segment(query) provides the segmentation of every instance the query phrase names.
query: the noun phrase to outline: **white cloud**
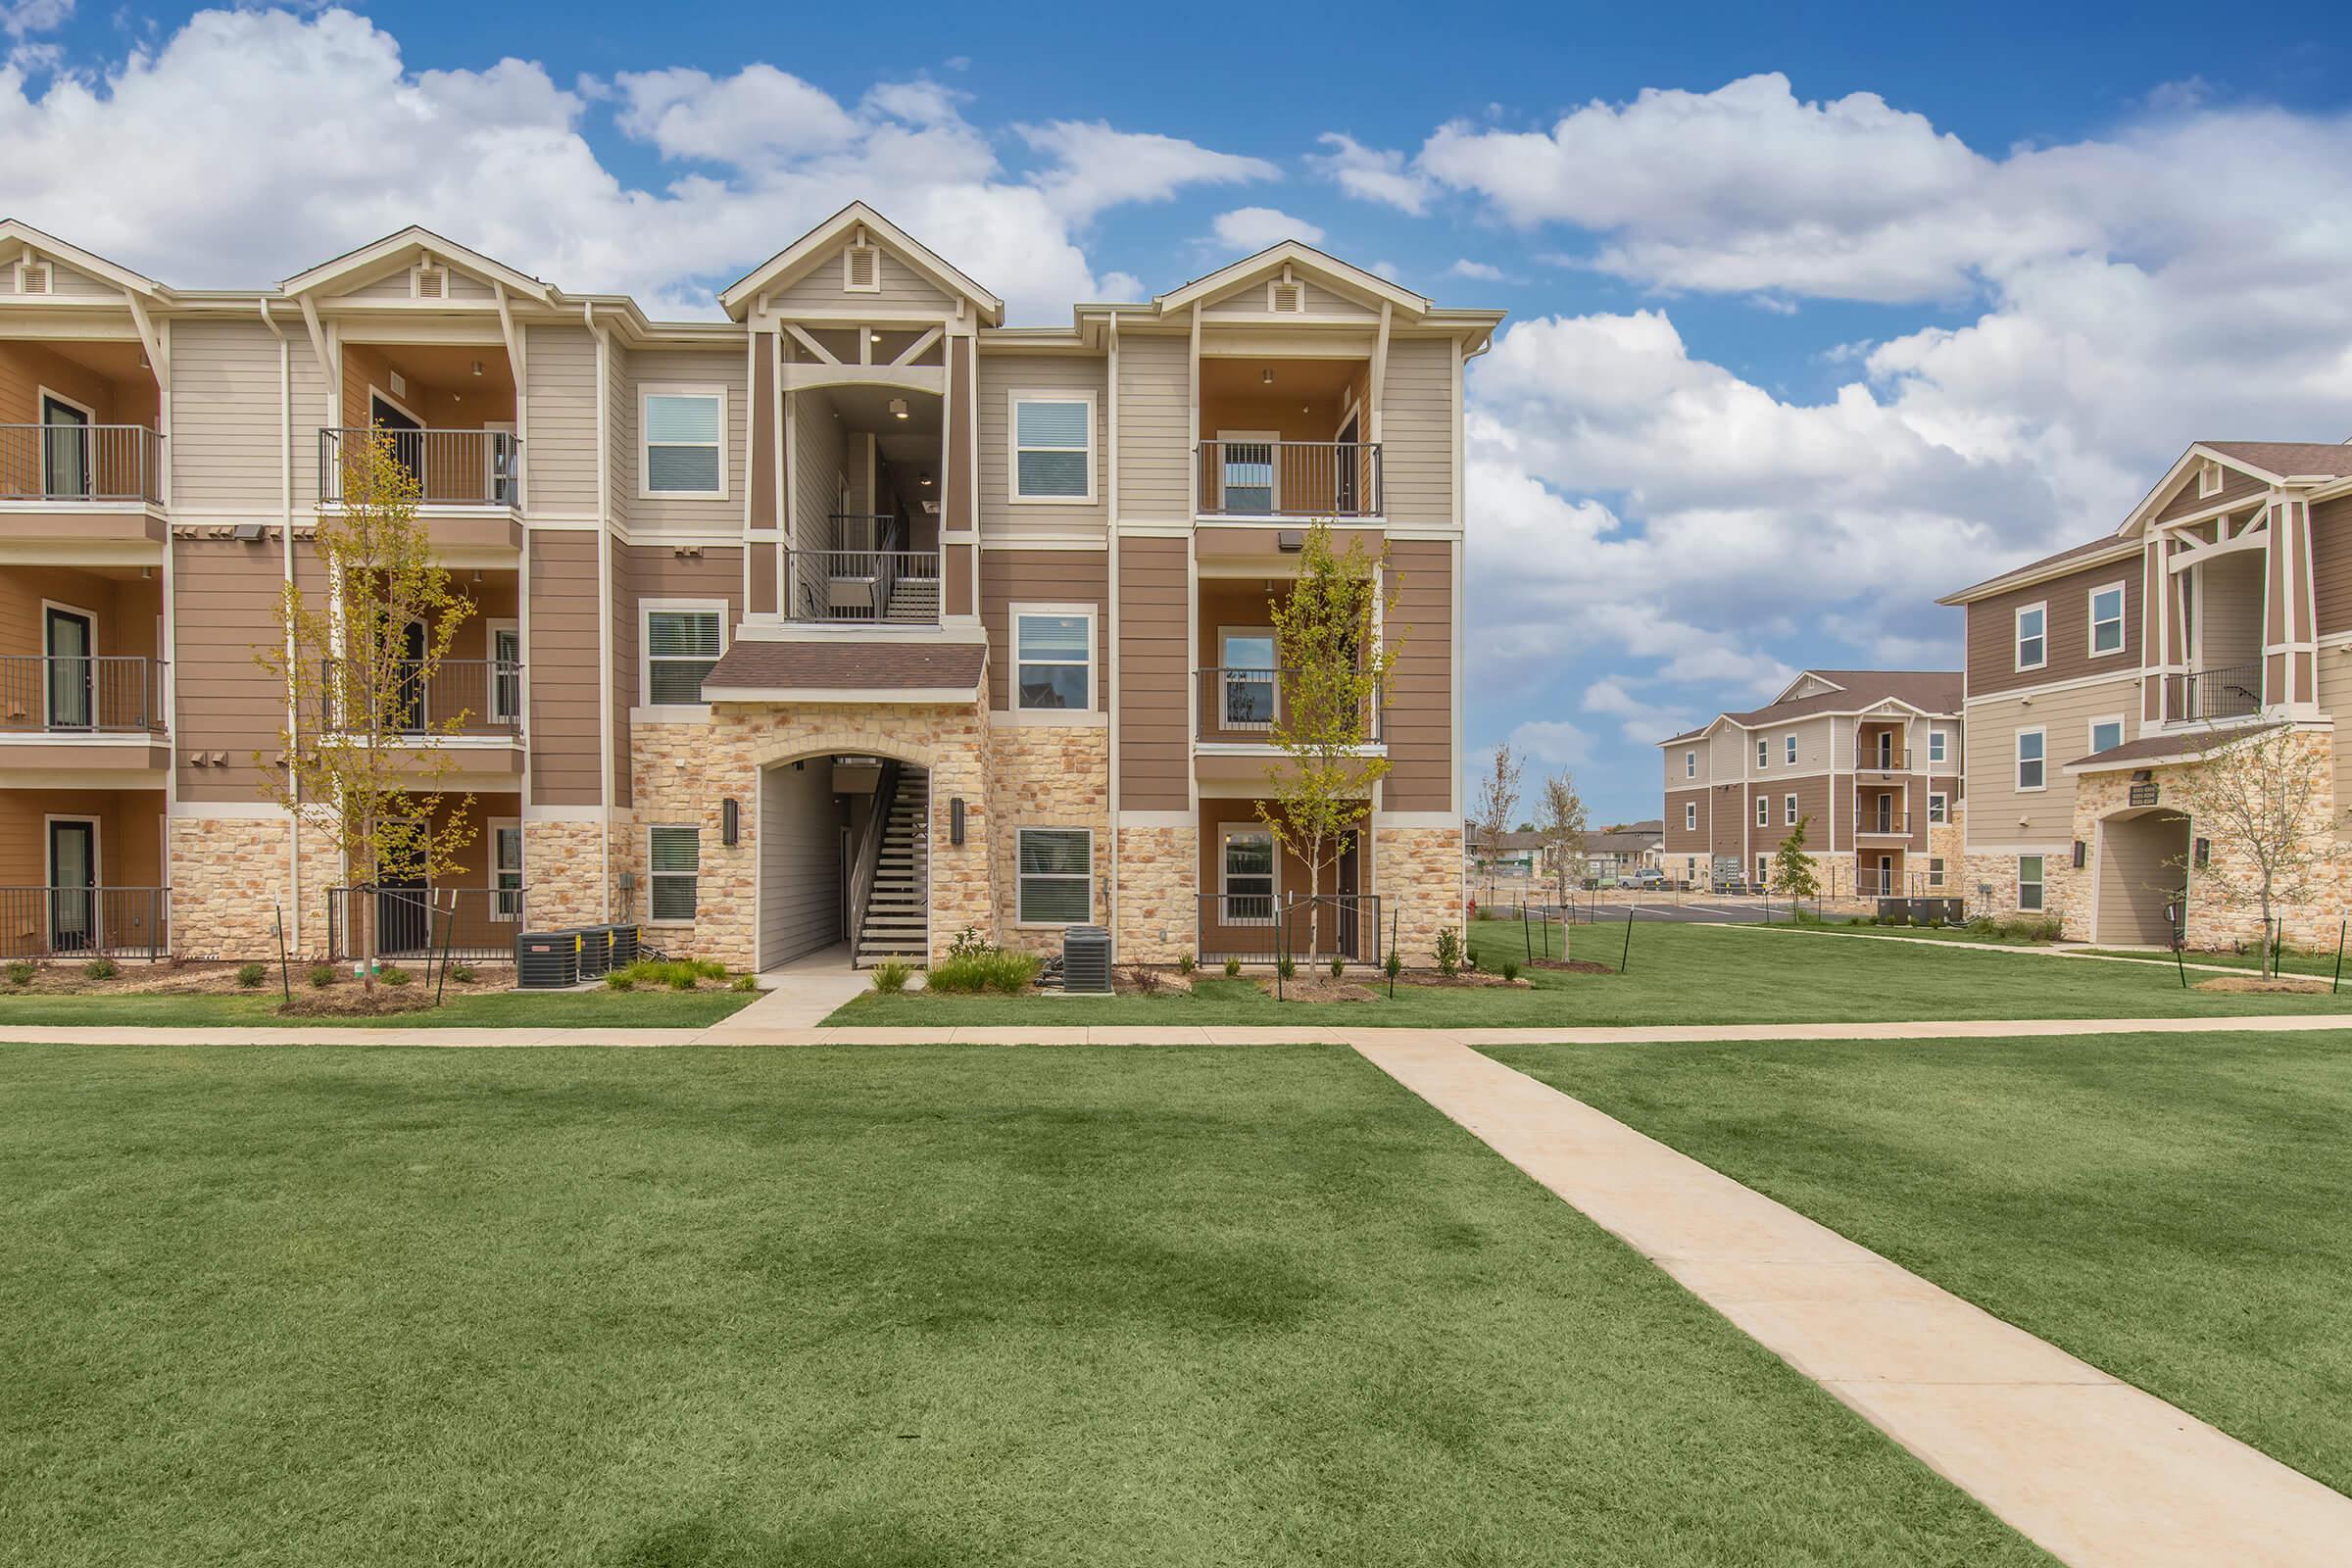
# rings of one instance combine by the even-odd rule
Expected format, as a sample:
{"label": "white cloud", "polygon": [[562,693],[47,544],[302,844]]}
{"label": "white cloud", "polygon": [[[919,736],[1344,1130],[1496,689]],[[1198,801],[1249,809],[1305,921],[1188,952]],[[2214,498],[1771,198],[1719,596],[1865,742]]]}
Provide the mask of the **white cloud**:
{"label": "white cloud", "polygon": [[1447,270],[1448,275],[1483,281],[1502,281],[1506,275],[1501,269],[1491,264],[1465,258],[1456,260]]}
{"label": "white cloud", "polygon": [[1320,144],[1333,150],[1327,154],[1309,155],[1308,163],[1351,196],[1385,204],[1413,215],[1423,214],[1437,186],[1429,176],[1411,169],[1401,152],[1369,148],[1343,133],[1331,132],[1318,137]]}
{"label": "white cloud", "polygon": [[1063,121],[1016,127],[1031,148],[1054,156],[1055,167],[1037,181],[1055,211],[1074,222],[1084,222],[1108,206],[1128,203],[1165,201],[1184,185],[1205,183],[1227,184],[1279,179],[1281,171],[1262,159],[1216,152],[1183,139],[1156,134],[1119,131],[1104,123]]}
{"label": "white cloud", "polygon": [[1538,760],[1561,766],[1574,765],[1586,760],[1590,752],[1591,737],[1576,725],[1564,720],[1530,720],[1519,724],[1510,731],[1509,741],[1514,750]]}
{"label": "white cloud", "polygon": [[665,159],[696,159],[738,165],[755,156],[789,156],[833,152],[854,140],[859,125],[828,93],[770,66],[756,63],[721,80],[696,69],[670,69],[618,75],[614,81],[625,103],[616,120],[625,133],[656,146]]}
{"label": "white cloud", "polygon": [[15,39],[56,30],[70,21],[75,9],[75,0],[12,0],[12,3],[0,4],[0,29]]}
{"label": "white cloud", "polygon": [[1211,225],[1215,245],[1243,257],[1285,240],[1297,240],[1309,245],[1319,245],[1325,236],[1322,227],[1270,207],[1254,206],[1237,209],[1217,215]]}

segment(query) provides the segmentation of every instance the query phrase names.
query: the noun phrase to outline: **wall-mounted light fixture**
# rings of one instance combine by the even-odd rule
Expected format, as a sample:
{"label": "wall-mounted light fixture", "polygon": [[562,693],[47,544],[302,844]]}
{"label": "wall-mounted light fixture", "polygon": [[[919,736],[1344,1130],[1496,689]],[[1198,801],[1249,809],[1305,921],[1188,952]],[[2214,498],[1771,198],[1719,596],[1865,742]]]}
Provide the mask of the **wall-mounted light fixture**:
{"label": "wall-mounted light fixture", "polygon": [[470,372],[473,377],[482,377],[485,372],[484,362],[478,359],[470,361]]}
{"label": "wall-mounted light fixture", "polygon": [[1275,378],[1275,372],[1270,367],[1261,370],[1261,384],[1268,385],[1274,384]]}
{"label": "wall-mounted light fixture", "polygon": [[962,846],[965,841],[965,827],[966,811],[963,797],[953,797],[950,804],[950,841],[953,846]]}
{"label": "wall-mounted light fixture", "polygon": [[740,804],[736,798],[724,798],[721,804],[721,835],[723,845],[732,848],[738,844],[740,836]]}
{"label": "wall-mounted light fixture", "polygon": [[903,420],[909,418],[909,412],[906,400],[902,398],[892,398],[887,405],[890,414],[897,418]]}
{"label": "wall-mounted light fixture", "polygon": [[2086,843],[2077,838],[2072,844],[2072,865],[2075,870],[2083,869],[2086,863]]}

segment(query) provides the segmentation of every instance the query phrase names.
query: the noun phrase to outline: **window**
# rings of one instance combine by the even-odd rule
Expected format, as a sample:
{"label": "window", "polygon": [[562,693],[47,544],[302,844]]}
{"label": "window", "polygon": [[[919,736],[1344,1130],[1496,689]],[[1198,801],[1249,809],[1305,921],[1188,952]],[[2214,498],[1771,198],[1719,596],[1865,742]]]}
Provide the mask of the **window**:
{"label": "window", "polygon": [[1947,760],[1948,751],[1948,732],[1937,728],[1930,731],[1929,746],[1929,757],[1931,765],[1941,764]]}
{"label": "window", "polygon": [[1948,798],[1944,792],[1931,792],[1928,796],[1928,819],[1931,824],[1944,824],[1948,819]]}
{"label": "window", "polygon": [[1229,925],[1273,924],[1276,888],[1276,856],[1272,832],[1260,824],[1226,825],[1220,829],[1220,862],[1219,867],[1220,922]]}
{"label": "window", "polygon": [[1795,765],[1798,760],[1798,739],[1796,735],[1791,734],[1785,737],[1785,764]]}
{"label": "window", "polygon": [[1695,803],[1686,803],[1685,809],[1685,821],[1686,831],[1695,831],[1697,824],[1697,808]]}
{"label": "window", "polygon": [[1219,629],[1219,660],[1221,695],[1223,710],[1221,728],[1250,732],[1270,732],[1277,711],[1277,637],[1270,628]]}
{"label": "window", "polygon": [[1768,826],[1770,821],[1770,798],[1760,794],[1755,801],[1755,820],[1758,827]]}
{"label": "window", "polygon": [[648,828],[649,899],[650,920],[656,923],[691,923],[696,917],[699,878],[699,828],[690,826],[655,826]]}
{"label": "window", "polygon": [[643,703],[656,706],[696,705],[703,703],[702,683],[723,651],[723,608],[716,605],[647,605],[643,610],[643,665],[640,689]]}
{"label": "window", "polygon": [[2044,858],[2039,856],[2025,856],[2018,858],[2017,885],[2017,907],[2022,911],[2040,912],[2044,907]]}
{"label": "window", "polygon": [[2015,668],[2021,671],[2042,667],[2046,662],[2046,605],[2038,604],[2019,608],[2015,613]]}
{"label": "window", "polygon": [[1768,739],[1759,737],[1756,743],[1756,766],[1760,769],[1768,768],[1770,752]]}
{"label": "window", "polygon": [[2016,736],[2017,788],[2022,791],[2041,790],[2045,785],[2045,737],[2042,728],[2020,730]]}
{"label": "window", "polygon": [[1010,499],[1017,502],[1091,503],[1095,497],[1095,466],[1092,448],[1094,406],[1092,394],[1079,397],[1015,392],[1011,394],[1010,422],[1014,438],[1014,460],[1009,469]]}
{"label": "window", "polygon": [[1046,611],[1018,611],[1014,612],[1015,670],[1014,709],[1026,710],[1057,710],[1082,711],[1091,710],[1093,611],[1085,609]]}
{"label": "window", "polygon": [[1933,890],[1942,889],[1945,885],[1945,858],[1941,857],[1929,857],[1927,862],[1927,886]]}
{"label": "window", "polygon": [[1686,778],[1694,778],[1696,770],[1696,751],[1687,751],[1685,758],[1685,768]]}
{"label": "window", "polygon": [[494,722],[511,723],[518,721],[520,714],[520,644],[517,624],[514,620],[500,619],[487,622],[487,634],[491,660],[490,678],[490,716]]}
{"label": "window", "polygon": [[724,439],[725,396],[722,388],[650,384],[641,390],[641,494],[647,497],[724,499],[726,495]]}
{"label": "window", "polygon": [[2089,748],[2092,755],[2124,745],[2124,721],[2122,715],[2113,715],[2091,720],[2089,727]]}
{"label": "window", "polygon": [[2124,645],[2125,584],[2118,582],[2091,591],[2089,595],[2090,655],[2097,656],[2123,652]]}
{"label": "window", "polygon": [[1798,823],[1798,795],[1789,794],[1785,797],[1785,825],[1792,827]]}
{"label": "window", "polygon": [[1755,880],[1758,888],[1768,887],[1770,883],[1770,857],[1760,855],[1757,858]]}
{"label": "window", "polygon": [[520,921],[523,911],[522,833],[518,823],[509,820],[492,822],[491,827],[493,866],[493,919],[506,922]]}
{"label": "window", "polygon": [[879,251],[869,245],[852,245],[844,248],[844,290],[848,292],[880,292]]}
{"label": "window", "polygon": [[1092,914],[1092,833],[1091,829],[1021,828],[1017,836],[1018,889],[1017,923],[1054,925],[1085,924]]}

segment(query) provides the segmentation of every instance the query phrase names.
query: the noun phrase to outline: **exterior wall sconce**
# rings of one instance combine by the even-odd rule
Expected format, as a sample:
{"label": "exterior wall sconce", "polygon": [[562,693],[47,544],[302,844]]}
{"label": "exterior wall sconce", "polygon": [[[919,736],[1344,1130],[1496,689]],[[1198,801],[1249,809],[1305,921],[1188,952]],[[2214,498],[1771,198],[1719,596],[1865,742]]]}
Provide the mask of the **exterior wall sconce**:
{"label": "exterior wall sconce", "polygon": [[965,842],[965,826],[966,810],[963,797],[954,797],[950,803],[950,841],[952,846],[962,846]]}
{"label": "exterior wall sconce", "polygon": [[2193,842],[2193,864],[2196,869],[2205,869],[2209,866],[2211,851],[2211,842],[2210,838],[2198,837]]}
{"label": "exterior wall sconce", "polygon": [[2077,838],[2072,844],[2072,865],[2074,869],[2083,869],[2086,864],[2086,843]]}
{"label": "exterior wall sconce", "polygon": [[721,826],[722,844],[731,848],[738,844],[740,835],[740,802],[734,798],[724,798],[721,804]]}

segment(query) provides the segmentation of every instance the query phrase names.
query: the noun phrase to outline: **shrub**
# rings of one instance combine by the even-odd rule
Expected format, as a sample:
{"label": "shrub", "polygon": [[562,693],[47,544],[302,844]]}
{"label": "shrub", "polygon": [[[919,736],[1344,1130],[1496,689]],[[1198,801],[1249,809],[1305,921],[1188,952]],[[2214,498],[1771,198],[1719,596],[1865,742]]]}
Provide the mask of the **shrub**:
{"label": "shrub", "polygon": [[729,972],[725,962],[713,959],[685,960],[698,978],[706,978],[715,980],[725,980]]}
{"label": "shrub", "polygon": [[26,961],[13,961],[6,966],[6,977],[12,986],[23,987],[30,984],[36,975],[35,965]]}
{"label": "shrub", "polygon": [[975,956],[994,951],[991,944],[984,940],[974,926],[966,925],[951,942],[947,955],[950,958]]}
{"label": "shrub", "polygon": [[1137,965],[1131,967],[1127,972],[1130,982],[1141,995],[1155,996],[1164,988],[1163,978],[1155,971],[1146,966]]}
{"label": "shrub", "polygon": [[635,988],[635,979],[626,969],[608,972],[605,978],[605,982],[609,989],[617,992],[629,992]]}
{"label": "shrub", "polygon": [[695,989],[700,977],[696,966],[690,962],[666,964],[666,982],[673,991],[691,991]]}
{"label": "shrub", "polygon": [[1344,978],[1346,963],[1344,956],[1335,955],[1331,959],[1329,967],[1332,978],[1336,981]]}
{"label": "shrub", "polygon": [[1401,957],[1396,951],[1392,950],[1385,960],[1383,967],[1388,978],[1393,982],[1400,975],[1402,968]]}
{"label": "shrub", "polygon": [[335,964],[327,962],[318,962],[308,966],[307,977],[309,985],[317,989],[324,989],[336,983],[341,973]]}
{"label": "shrub", "polygon": [[1279,977],[1286,981],[1296,977],[1296,962],[1292,956],[1286,954],[1278,957],[1276,966]]}
{"label": "shrub", "polygon": [[1443,975],[1450,978],[1458,974],[1462,966],[1463,953],[1461,934],[1457,928],[1447,927],[1442,929],[1438,935],[1435,953],[1437,965]]}
{"label": "shrub", "polygon": [[927,983],[930,990],[947,993],[973,994],[988,991],[1018,995],[1035,977],[1043,962],[1039,956],[1029,953],[988,949],[956,956],[953,953],[931,969]]}
{"label": "shrub", "polygon": [[83,972],[86,978],[93,981],[104,981],[116,978],[120,972],[119,967],[112,959],[102,957],[91,960],[83,966]]}
{"label": "shrub", "polygon": [[1519,976],[1521,966],[1519,960],[1505,957],[1501,965],[1501,974],[1506,982],[1516,982]]}
{"label": "shrub", "polygon": [[263,985],[267,977],[267,970],[265,965],[259,962],[247,962],[239,967],[234,975],[238,987],[245,989],[256,989]]}
{"label": "shrub", "polygon": [[390,986],[399,987],[408,985],[412,978],[408,971],[395,965],[384,965],[379,970],[377,978],[380,983]]}
{"label": "shrub", "polygon": [[1176,967],[1179,973],[1183,975],[1189,976],[1195,973],[1198,967],[1198,963],[1193,954],[1188,951],[1179,955]]}
{"label": "shrub", "polygon": [[753,993],[759,989],[756,977],[748,973],[735,977],[728,988],[733,992],[741,994]]}
{"label": "shrub", "polygon": [[[1230,956],[1224,960],[1223,969],[1225,977],[1229,979],[1238,979],[1242,973],[1242,961],[1238,956]],[[29,966],[25,965],[25,969],[29,970]]]}
{"label": "shrub", "polygon": [[888,994],[902,994],[914,971],[912,965],[903,959],[891,958],[880,963],[872,970],[872,983],[877,992]]}
{"label": "shrub", "polygon": [[447,970],[448,977],[462,984],[471,985],[477,978],[475,969],[469,964],[457,964]]}

